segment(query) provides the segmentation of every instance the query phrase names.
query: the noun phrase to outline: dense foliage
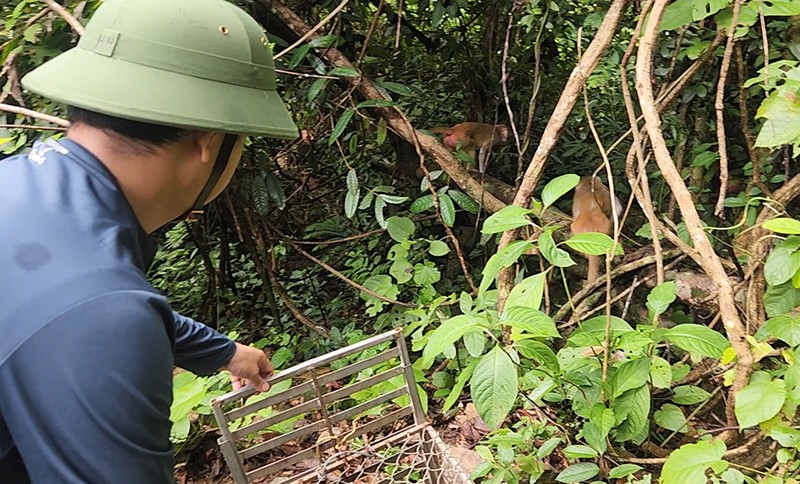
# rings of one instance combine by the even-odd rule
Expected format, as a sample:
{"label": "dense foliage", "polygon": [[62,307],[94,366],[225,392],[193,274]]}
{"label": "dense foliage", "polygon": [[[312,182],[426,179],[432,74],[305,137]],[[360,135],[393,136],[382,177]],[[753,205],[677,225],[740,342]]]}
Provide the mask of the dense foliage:
{"label": "dense foliage", "polygon": [[[430,416],[441,423],[471,400],[490,432],[470,444],[483,459],[473,476],[481,482],[591,482],[794,482],[800,466],[797,409],[800,399],[800,315],[800,227],[795,200],[800,194],[800,4],[795,0],[693,0],[625,2],[570,0],[497,2],[485,0],[352,1],[306,41],[294,43],[338,5],[338,1],[240,1],[268,30],[278,57],[280,89],[304,135],[291,143],[251,138],[236,180],[199,225],[180,225],[158,234],[163,241],[150,278],[180,310],[249,343],[269,348],[278,370],[392,327],[405,328]],[[52,136],[43,121],[7,110],[15,105],[60,117],[64,107],[22,91],[18,80],[28,70],[75,44],[79,38],[62,16],[33,0],[14,0],[1,4],[0,57],[6,123],[0,126],[0,150],[7,155],[21,152],[36,139]],[[397,129],[406,120],[419,131],[469,120],[510,125],[515,136],[492,154],[487,176],[470,171],[487,195],[462,182],[470,157],[431,149],[425,132]],[[623,203],[633,196],[617,236],[568,233],[569,197],[579,178],[605,166]],[[182,373],[175,378],[174,439],[189,451],[210,422],[208,400],[226,390],[224,377],[198,378]],[[653,84],[660,121],[661,142],[630,122],[626,98],[638,116],[648,108],[639,86]],[[576,74],[572,68],[591,54],[611,11],[621,3],[625,10],[594,70]],[[582,291],[583,254],[613,255],[610,277]],[[532,160],[543,177],[533,198],[510,204]],[[649,47],[646,24],[665,3],[651,55],[652,69],[634,70]],[[76,19],[84,23],[101,1],[63,2]],[[586,76],[576,93],[577,106],[561,104],[577,74]],[[673,179],[663,163],[665,156],[680,176]],[[514,288],[503,289],[503,274],[509,274]],[[546,129],[563,118],[563,129]]]}

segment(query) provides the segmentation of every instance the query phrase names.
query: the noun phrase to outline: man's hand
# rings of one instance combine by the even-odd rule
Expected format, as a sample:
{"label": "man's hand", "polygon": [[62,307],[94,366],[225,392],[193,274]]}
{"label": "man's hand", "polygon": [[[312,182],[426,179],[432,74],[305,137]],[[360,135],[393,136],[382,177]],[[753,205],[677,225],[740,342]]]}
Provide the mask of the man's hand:
{"label": "man's hand", "polygon": [[262,350],[236,343],[236,351],[234,355],[228,363],[223,368],[231,373],[231,379],[233,386],[233,390],[237,390],[248,384],[252,385],[258,392],[265,392],[269,390],[269,384],[264,380],[271,376],[273,372],[273,367],[266,355]]}

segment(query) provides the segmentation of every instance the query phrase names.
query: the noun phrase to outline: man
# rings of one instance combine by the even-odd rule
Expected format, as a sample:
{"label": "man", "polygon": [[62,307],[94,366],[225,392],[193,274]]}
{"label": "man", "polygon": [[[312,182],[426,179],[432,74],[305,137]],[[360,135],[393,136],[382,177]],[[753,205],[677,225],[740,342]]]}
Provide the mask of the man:
{"label": "man", "polygon": [[273,368],[262,351],[239,344],[201,324],[173,312],[168,303],[144,278],[154,253],[148,234],[180,216],[194,217],[226,187],[239,160],[245,135],[296,138],[297,130],[276,91],[272,54],[265,35],[253,18],[225,0],[106,0],[94,15],[77,47],[44,64],[23,78],[25,88],[68,105],[71,126],[65,139],[36,144],[29,154],[0,161],[0,267],[4,268],[0,280],[0,483],[159,483],[172,481],[172,451],[169,440],[173,364],[204,376],[224,368],[231,372],[235,388],[248,383],[263,391]]}

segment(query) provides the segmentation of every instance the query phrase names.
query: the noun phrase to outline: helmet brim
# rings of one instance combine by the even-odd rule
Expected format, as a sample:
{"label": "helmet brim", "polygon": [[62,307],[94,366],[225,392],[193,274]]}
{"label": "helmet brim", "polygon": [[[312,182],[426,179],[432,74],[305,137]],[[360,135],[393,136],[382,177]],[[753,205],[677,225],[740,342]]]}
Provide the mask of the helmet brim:
{"label": "helmet brim", "polygon": [[76,47],[60,55],[27,74],[21,81],[24,87],[43,96],[68,105],[126,119],[174,127],[291,139],[298,138],[298,131],[277,91],[256,89],[218,82],[166,71],[107,57]]}

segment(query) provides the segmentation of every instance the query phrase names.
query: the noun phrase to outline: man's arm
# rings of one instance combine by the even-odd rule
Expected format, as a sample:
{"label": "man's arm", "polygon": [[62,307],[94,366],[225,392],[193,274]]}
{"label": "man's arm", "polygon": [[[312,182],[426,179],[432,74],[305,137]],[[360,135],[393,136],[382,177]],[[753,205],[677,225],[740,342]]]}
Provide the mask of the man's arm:
{"label": "man's arm", "polygon": [[174,356],[175,364],[199,375],[207,375],[223,369],[231,372],[234,390],[249,383],[259,391],[267,391],[270,387],[264,380],[272,374],[273,368],[263,351],[237,343],[209,327],[172,311],[175,322],[175,349]]}
{"label": "man's arm", "polygon": [[226,336],[211,328],[190,318],[173,311],[175,334],[175,346],[174,357],[175,365],[188,370],[198,375],[209,375],[221,369],[230,362],[237,349],[236,343]]}

